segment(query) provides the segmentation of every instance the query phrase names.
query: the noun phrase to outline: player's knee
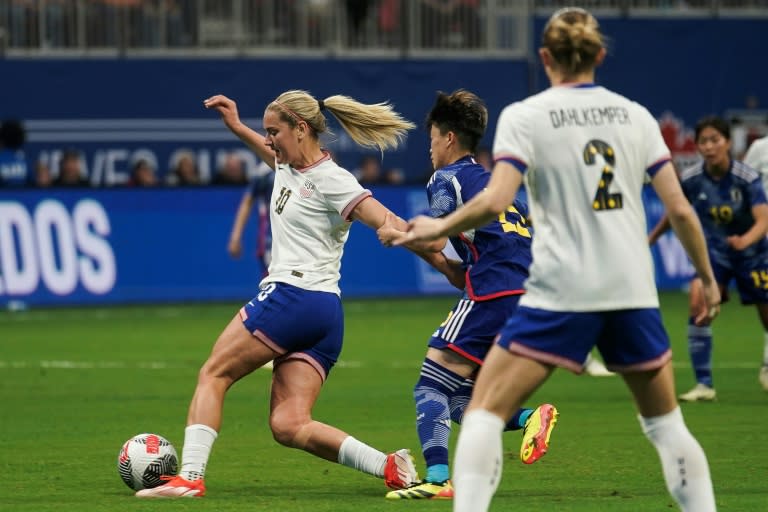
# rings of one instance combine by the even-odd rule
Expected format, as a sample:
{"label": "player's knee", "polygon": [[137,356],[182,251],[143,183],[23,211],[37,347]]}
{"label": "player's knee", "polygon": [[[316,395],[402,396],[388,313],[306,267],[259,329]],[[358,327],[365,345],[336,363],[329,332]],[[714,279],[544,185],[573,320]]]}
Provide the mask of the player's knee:
{"label": "player's knee", "polygon": [[273,437],[275,441],[284,446],[295,448],[303,449],[306,444],[306,439],[305,430],[309,422],[305,419],[294,415],[277,413],[273,413],[270,417],[269,422]]}

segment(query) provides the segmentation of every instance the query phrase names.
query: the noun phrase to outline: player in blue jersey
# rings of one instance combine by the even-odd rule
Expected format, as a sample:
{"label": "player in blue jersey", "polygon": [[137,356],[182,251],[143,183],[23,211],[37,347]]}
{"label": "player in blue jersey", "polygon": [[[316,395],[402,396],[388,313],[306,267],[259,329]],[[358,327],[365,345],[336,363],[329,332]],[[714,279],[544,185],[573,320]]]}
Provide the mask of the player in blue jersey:
{"label": "player in blue jersey", "polygon": [[[695,129],[695,140],[703,162],[683,171],[681,177],[683,191],[700,218],[706,237],[715,275],[725,302],[728,298],[728,286],[731,281],[735,282],[743,305],[756,305],[763,328],[763,361],[758,380],[768,391],[768,238],[768,205],[760,174],[754,169],[731,157],[730,126],[724,119],[712,116],[699,121]],[[696,382],[691,390],[678,396],[683,401],[709,401],[717,399],[712,374],[712,329],[708,321],[698,324],[693,319],[704,308],[700,280],[693,279],[689,293],[691,314],[688,324],[688,345]],[[649,239],[652,244],[670,226],[665,216],[650,233]]]}
{"label": "player in blue jersey", "polygon": [[[475,375],[493,344],[494,339],[516,307],[521,294],[531,260],[530,249],[533,229],[528,220],[528,207],[516,199],[498,218],[484,226],[413,247],[426,251],[441,251],[449,242],[460,258],[465,277],[464,292],[446,319],[432,335],[414,392],[417,429],[427,467],[426,479],[409,488],[388,492],[387,499],[452,499],[453,490],[449,477],[449,438],[452,421],[460,424],[472,392]],[[430,136],[430,155],[435,171],[426,187],[431,217],[445,217],[487,187],[490,174],[473,156],[486,129],[488,114],[482,100],[469,91],[459,90],[451,94],[440,93],[425,122]],[[507,424],[506,430],[524,429],[521,458],[524,463],[533,463],[546,453],[551,432],[557,420],[557,410],[549,403],[535,409],[519,409]],[[377,231],[382,242],[387,245],[403,233],[388,223]],[[531,445],[536,446],[534,450],[525,449]]]}
{"label": "player in blue jersey", "polygon": [[596,19],[585,9],[570,7],[555,12],[544,27],[539,55],[552,87],[507,106],[499,117],[493,148],[495,165],[487,188],[447,216],[437,219],[423,215],[409,221],[409,232],[395,244],[434,240],[482,226],[504,214],[525,179],[527,196],[537,231],[532,244],[532,263],[519,304],[483,363],[461,426],[453,469],[454,512],[487,510],[500,481],[503,458],[502,433],[511,417],[559,366],[580,373],[587,355],[596,345],[608,368],[620,374],[633,396],[643,432],[658,453],[668,491],[684,512],[715,512],[716,504],[706,454],[688,429],[676,399],[670,343],[661,318],[641,192],[648,177],[668,212],[673,226],[703,282],[708,310],[701,315],[715,316],[719,312],[720,293],[712,270],[700,221],[683,194],[656,119],[641,105],[594,83],[596,68],[607,55],[603,37]]}

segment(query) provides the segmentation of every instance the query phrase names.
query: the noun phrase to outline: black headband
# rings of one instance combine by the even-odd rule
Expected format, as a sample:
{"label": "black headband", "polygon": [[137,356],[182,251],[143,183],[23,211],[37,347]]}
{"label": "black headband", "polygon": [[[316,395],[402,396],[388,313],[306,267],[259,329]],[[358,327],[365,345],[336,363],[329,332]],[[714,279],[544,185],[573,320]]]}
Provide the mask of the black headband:
{"label": "black headband", "polygon": [[318,106],[320,111],[322,111],[325,109],[325,105],[323,100],[322,99],[318,99],[320,100],[317,100]]}

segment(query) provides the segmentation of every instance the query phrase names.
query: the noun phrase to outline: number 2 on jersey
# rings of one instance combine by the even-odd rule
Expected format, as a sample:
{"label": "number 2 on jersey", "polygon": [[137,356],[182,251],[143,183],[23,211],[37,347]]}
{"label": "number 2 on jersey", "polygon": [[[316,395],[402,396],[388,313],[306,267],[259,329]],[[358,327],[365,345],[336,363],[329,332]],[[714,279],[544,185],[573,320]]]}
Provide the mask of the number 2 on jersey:
{"label": "number 2 on jersey", "polygon": [[603,157],[605,164],[603,168],[597,190],[592,202],[592,208],[596,211],[618,209],[623,207],[622,193],[610,193],[609,189],[614,177],[613,172],[615,161],[615,154],[613,148],[607,143],[601,140],[595,139],[588,142],[583,151],[584,162],[588,165],[594,165],[596,162],[596,155],[599,154]]}

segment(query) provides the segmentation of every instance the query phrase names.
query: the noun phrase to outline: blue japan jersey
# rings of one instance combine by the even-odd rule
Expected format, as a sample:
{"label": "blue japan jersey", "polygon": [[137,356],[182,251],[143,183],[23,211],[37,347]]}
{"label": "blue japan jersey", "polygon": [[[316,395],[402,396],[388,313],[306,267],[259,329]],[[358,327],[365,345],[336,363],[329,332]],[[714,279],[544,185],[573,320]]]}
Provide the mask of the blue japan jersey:
{"label": "blue japan jersey", "polygon": [[[528,206],[516,199],[499,218],[480,228],[464,232],[449,239],[451,244],[462,260],[466,272],[466,291],[470,298],[477,301],[488,300],[507,295],[524,293],[523,283],[528,276],[528,268],[531,262],[531,237],[533,230],[528,220]],[[487,186],[491,174],[472,158],[468,156],[435,171],[427,186],[431,217],[439,218],[449,214],[468,201]]]}
{"label": "blue japan jersey", "polygon": [[728,246],[727,237],[734,235],[742,235],[752,227],[755,221],[751,211],[755,205],[768,203],[759,172],[738,161],[732,160],[730,171],[723,178],[717,179],[705,172],[703,163],[688,169],[682,175],[682,187],[685,194],[699,216],[706,238],[712,261],[731,268],[730,262],[742,262],[756,258],[761,258],[768,254],[768,239],[764,238],[742,251],[736,251]]}

